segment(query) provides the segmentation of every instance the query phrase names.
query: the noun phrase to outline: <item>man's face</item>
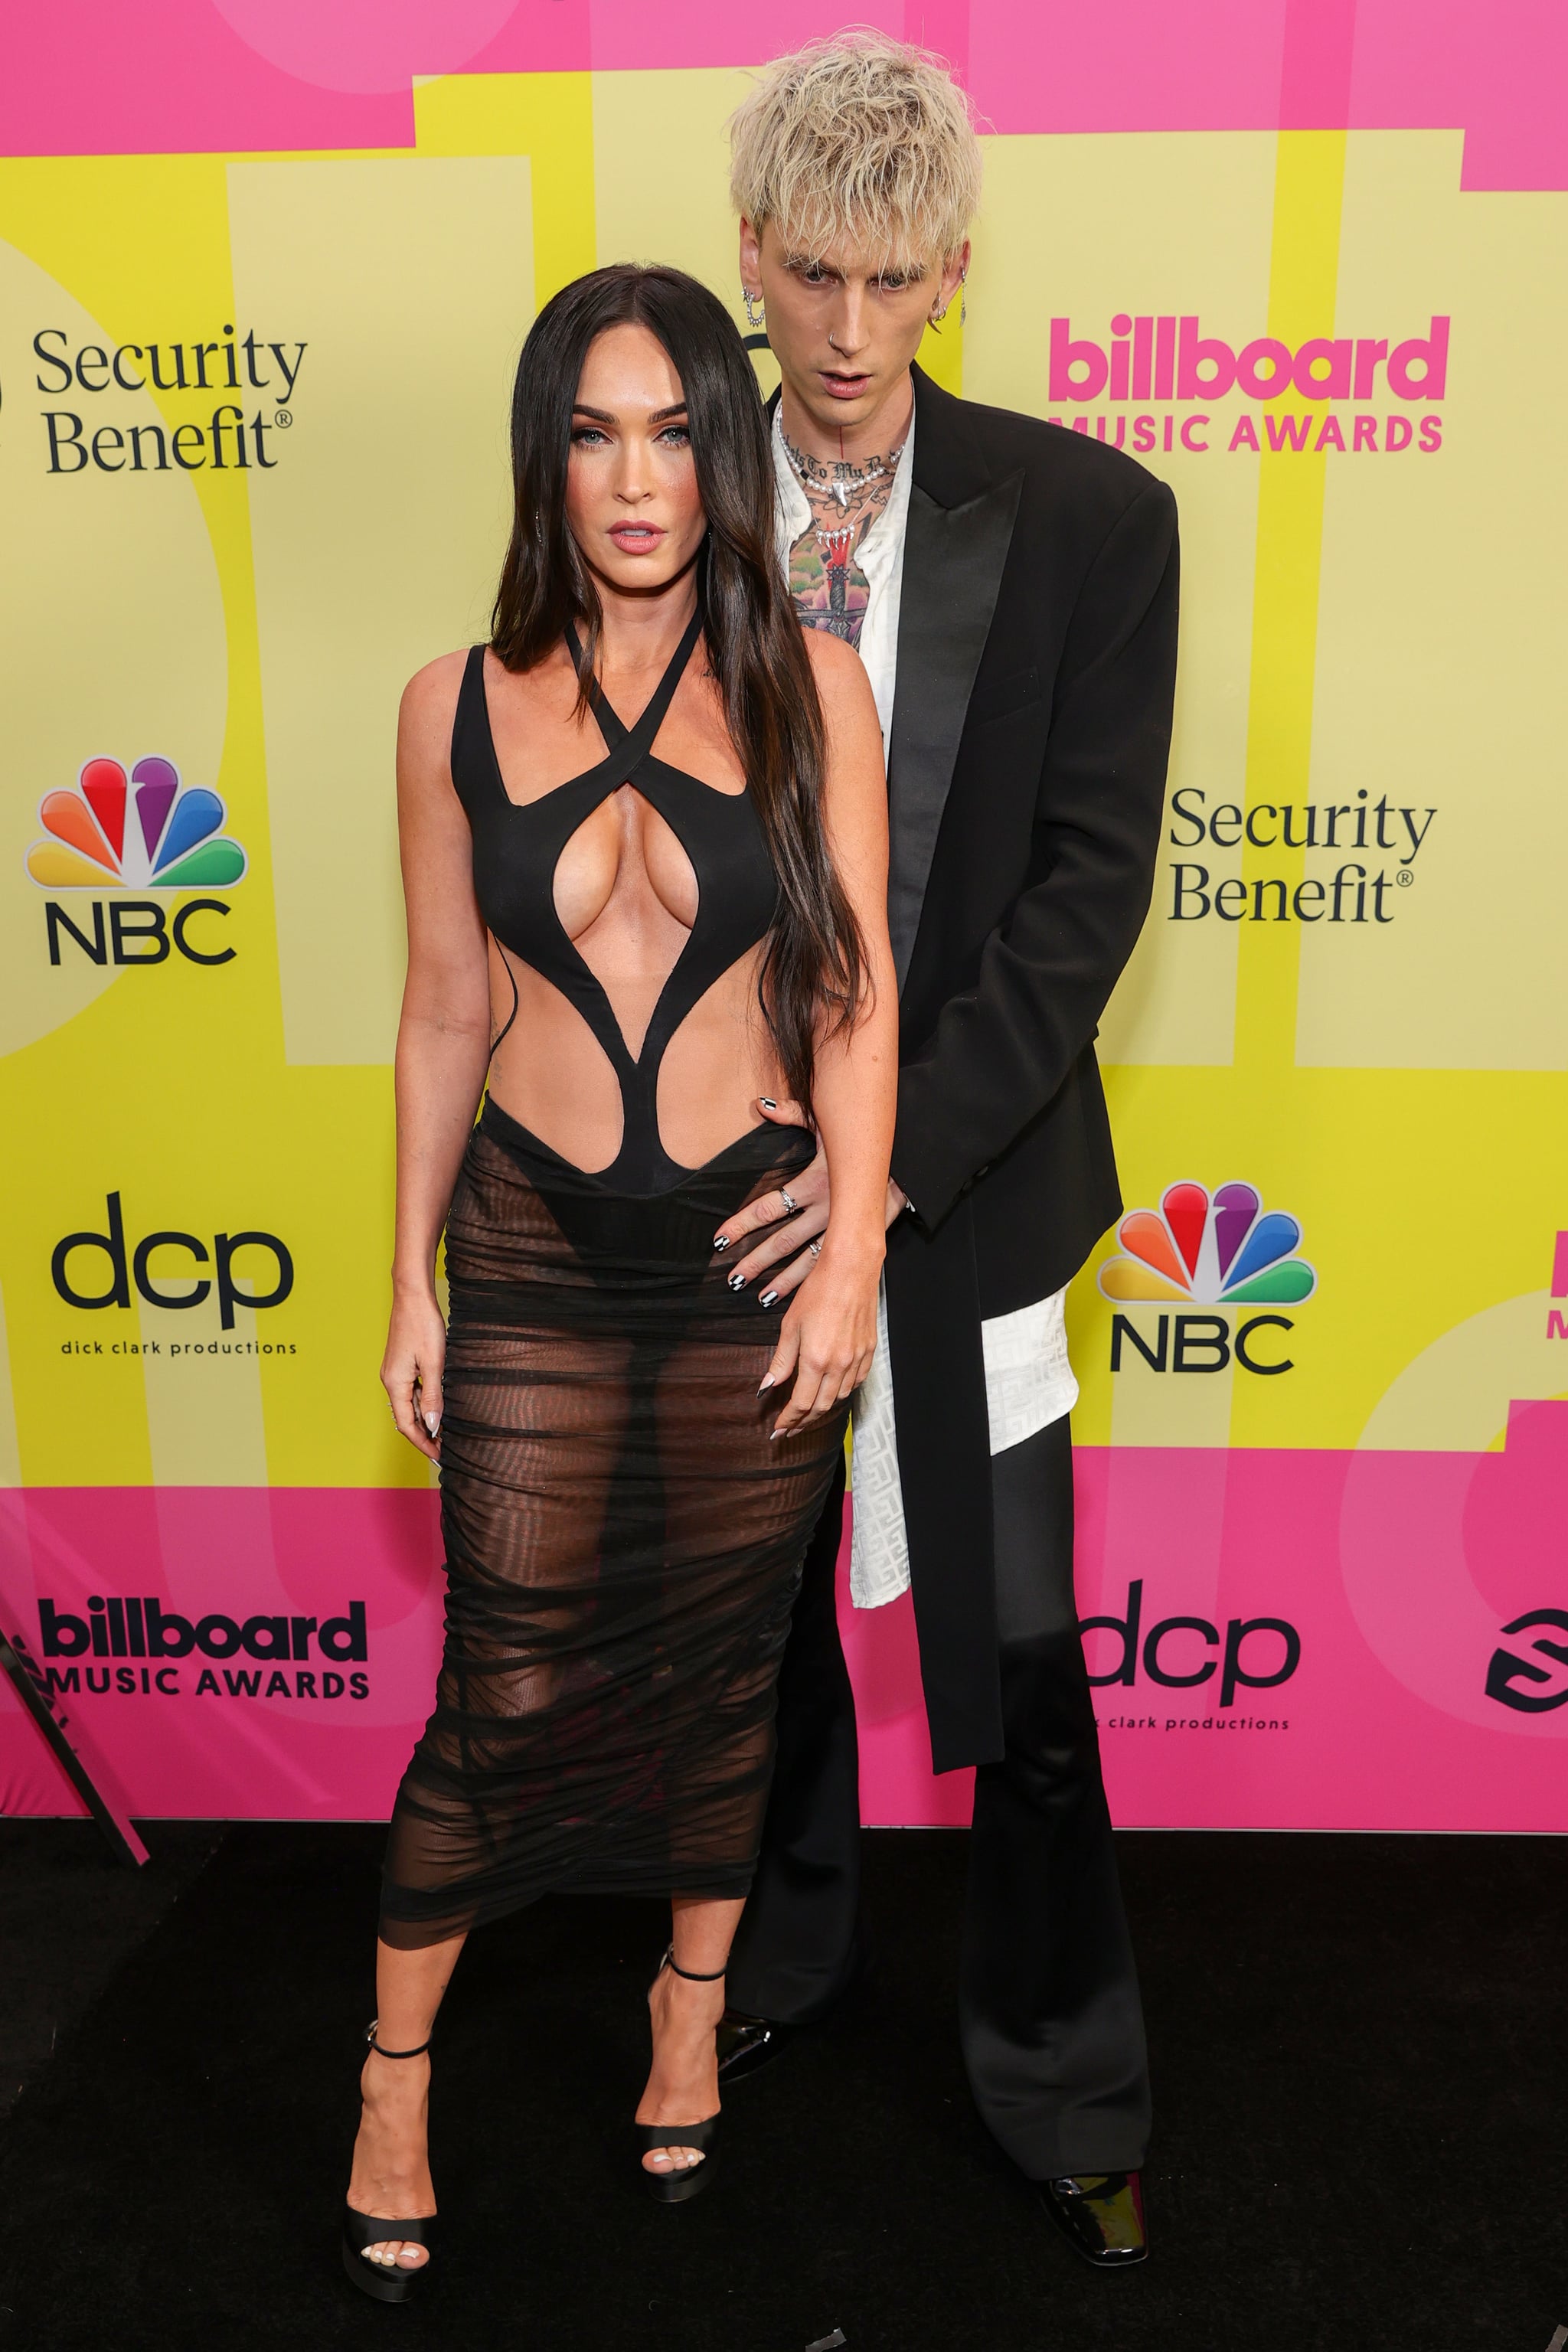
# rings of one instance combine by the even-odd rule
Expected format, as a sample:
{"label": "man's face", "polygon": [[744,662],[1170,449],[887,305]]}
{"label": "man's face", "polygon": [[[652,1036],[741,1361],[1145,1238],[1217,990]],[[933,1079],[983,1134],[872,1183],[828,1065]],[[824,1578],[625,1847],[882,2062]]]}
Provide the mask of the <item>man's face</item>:
{"label": "man's face", "polygon": [[899,268],[841,237],[817,255],[795,251],[770,222],[758,233],[748,220],[741,223],[742,282],[765,303],[768,338],[790,394],[820,430],[830,435],[871,424],[891,394],[900,394],[929,320],[951,302],[968,267],[968,243],[942,267],[908,264]]}

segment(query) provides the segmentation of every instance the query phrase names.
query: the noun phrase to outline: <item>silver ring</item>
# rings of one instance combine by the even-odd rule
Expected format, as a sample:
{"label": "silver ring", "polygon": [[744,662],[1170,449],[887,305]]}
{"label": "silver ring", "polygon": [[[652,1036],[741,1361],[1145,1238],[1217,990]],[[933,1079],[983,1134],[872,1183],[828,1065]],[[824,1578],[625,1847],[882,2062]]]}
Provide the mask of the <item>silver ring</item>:
{"label": "silver ring", "polygon": [[808,1250],[815,1259],[820,1256],[822,1246],[822,1241],[819,1237],[811,1240],[808,1244]]}
{"label": "silver ring", "polygon": [[780,1198],[784,1205],[784,1214],[792,1216],[797,1213],[798,1205],[787,1189],[780,1188]]}

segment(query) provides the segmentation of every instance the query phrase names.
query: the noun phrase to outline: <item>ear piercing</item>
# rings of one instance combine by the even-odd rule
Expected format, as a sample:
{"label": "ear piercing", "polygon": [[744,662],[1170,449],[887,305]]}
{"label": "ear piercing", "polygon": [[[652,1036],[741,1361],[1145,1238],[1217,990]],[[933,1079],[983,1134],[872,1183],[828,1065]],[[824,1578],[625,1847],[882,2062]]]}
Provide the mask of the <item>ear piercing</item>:
{"label": "ear piercing", "polygon": [[[940,328],[951,307],[951,299],[939,310],[933,310],[929,315],[929,323],[934,328]],[[960,323],[962,328],[966,322],[967,312],[966,297],[966,274],[960,281]]]}

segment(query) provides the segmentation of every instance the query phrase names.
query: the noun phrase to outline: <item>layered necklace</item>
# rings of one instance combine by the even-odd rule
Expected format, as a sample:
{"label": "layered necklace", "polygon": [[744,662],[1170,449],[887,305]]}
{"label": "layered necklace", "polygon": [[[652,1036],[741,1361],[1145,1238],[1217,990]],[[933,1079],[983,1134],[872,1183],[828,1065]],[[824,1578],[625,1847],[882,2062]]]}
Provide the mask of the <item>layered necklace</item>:
{"label": "layered necklace", "polygon": [[847,510],[851,499],[858,496],[875,483],[890,476],[896,469],[905,446],[903,441],[885,455],[872,457],[858,467],[843,459],[826,464],[799,450],[780,428],[784,453],[804,487],[826,491],[836,500],[841,511]]}

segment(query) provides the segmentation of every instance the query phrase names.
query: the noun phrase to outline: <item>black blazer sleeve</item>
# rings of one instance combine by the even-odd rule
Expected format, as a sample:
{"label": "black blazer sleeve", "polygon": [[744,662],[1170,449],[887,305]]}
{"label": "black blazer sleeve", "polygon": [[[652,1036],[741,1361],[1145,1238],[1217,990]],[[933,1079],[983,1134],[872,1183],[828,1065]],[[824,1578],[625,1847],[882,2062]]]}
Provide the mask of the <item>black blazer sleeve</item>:
{"label": "black blazer sleeve", "polygon": [[1064,642],[1037,804],[1037,880],[1020,895],[1008,918],[985,941],[973,990],[948,1002],[925,1047],[901,1068],[892,1170],[928,1229],[941,1223],[965,1186],[1047,1105],[1087,1045],[1136,941],[1150,903],[1163,804],[1175,670],[1179,566],[1175,503],[1167,486],[1152,481],[1121,512],[1087,572]]}

